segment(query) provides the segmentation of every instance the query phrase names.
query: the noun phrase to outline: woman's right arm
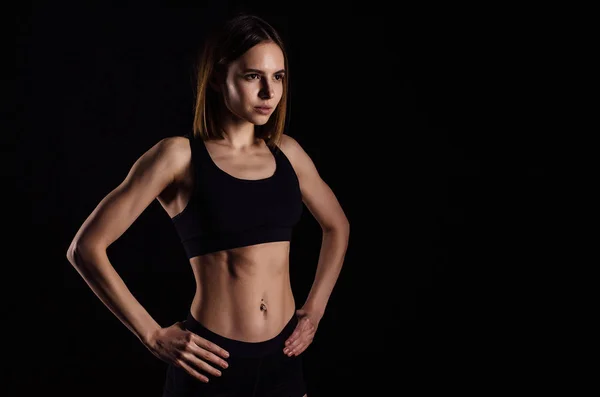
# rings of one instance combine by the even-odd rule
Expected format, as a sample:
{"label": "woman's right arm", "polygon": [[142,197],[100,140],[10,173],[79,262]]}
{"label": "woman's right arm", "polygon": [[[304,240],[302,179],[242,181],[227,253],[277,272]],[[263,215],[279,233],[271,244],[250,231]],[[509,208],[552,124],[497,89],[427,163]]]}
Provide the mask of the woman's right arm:
{"label": "woman's right arm", "polygon": [[161,192],[174,181],[176,176],[183,169],[186,156],[181,154],[182,144],[174,137],[169,137],[161,140],[136,160],[124,180],[102,200],[84,222],[73,239],[67,251],[67,258],[97,296],[127,328],[128,328],[146,345],[151,335],[161,327],[149,314],[132,294],[111,264],[107,256],[107,248],[120,237]]}
{"label": "woman's right arm", "polygon": [[224,359],[230,355],[223,348],[185,329],[180,321],[164,329],[154,320],[128,289],[109,261],[107,254],[107,248],[124,233],[152,201],[181,175],[187,164],[191,161],[188,139],[177,137],[170,137],[160,141],[140,157],[134,164],[123,182],[107,195],[97,206],[85,221],[75,236],[67,252],[67,258],[98,297],[126,327],[130,329],[154,355],[164,361],[182,368],[192,376],[203,382],[208,382],[207,374],[222,376],[212,363],[227,369],[228,364]]}

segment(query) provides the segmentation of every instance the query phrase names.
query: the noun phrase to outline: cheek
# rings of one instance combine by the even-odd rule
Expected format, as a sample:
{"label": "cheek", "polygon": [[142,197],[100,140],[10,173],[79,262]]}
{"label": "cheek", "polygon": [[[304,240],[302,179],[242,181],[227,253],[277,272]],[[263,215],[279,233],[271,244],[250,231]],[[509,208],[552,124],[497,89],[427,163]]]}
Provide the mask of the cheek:
{"label": "cheek", "polygon": [[230,105],[236,107],[240,106],[244,106],[250,99],[252,95],[252,87],[246,84],[240,83],[233,83],[228,85],[227,90],[227,98]]}
{"label": "cheek", "polygon": [[282,98],[283,94],[283,85],[281,84],[277,84],[276,89],[275,91],[278,99],[278,101]]}

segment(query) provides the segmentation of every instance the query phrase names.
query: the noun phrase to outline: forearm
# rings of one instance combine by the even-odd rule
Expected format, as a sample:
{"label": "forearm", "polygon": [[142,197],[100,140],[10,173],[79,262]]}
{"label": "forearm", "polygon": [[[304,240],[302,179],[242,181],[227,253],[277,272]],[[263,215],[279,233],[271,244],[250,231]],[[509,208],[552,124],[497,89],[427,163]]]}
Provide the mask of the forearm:
{"label": "forearm", "polygon": [[305,306],[310,308],[318,313],[322,316],[338,278],[344,261],[349,239],[349,227],[323,231],[322,242],[314,281],[306,301]]}
{"label": "forearm", "polygon": [[147,343],[149,337],[153,332],[161,327],[149,314],[133,295],[110,263],[105,250],[88,250],[76,248],[70,251],[68,257],[69,261],[82,277],[95,294],[118,319],[144,343]]}

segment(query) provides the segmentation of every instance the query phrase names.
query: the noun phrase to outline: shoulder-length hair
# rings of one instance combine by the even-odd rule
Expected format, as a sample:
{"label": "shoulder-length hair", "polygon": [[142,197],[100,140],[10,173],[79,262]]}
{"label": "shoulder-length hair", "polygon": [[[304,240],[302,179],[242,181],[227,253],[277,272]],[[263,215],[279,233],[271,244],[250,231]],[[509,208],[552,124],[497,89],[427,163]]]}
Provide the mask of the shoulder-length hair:
{"label": "shoulder-length hair", "polygon": [[279,46],[283,53],[286,76],[283,80],[283,91],[281,100],[269,119],[264,125],[255,125],[255,136],[264,140],[270,146],[278,145],[284,130],[288,105],[289,77],[288,59],[282,39],[276,30],[265,20],[255,15],[242,13],[226,21],[220,29],[211,32],[204,44],[197,63],[196,74],[195,109],[193,124],[193,135],[204,140],[223,138],[223,132],[220,127],[220,119],[219,108],[220,94],[210,88],[210,82],[215,72],[224,72],[228,65],[254,46],[263,42],[273,42]]}

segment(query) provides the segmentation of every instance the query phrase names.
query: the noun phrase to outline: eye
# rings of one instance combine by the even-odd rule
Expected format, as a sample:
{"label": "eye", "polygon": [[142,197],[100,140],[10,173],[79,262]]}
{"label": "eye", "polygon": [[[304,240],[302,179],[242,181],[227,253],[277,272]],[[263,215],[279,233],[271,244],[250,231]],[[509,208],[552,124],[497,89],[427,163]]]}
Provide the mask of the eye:
{"label": "eye", "polygon": [[280,81],[284,79],[284,75],[282,74],[277,75],[275,76],[276,80]]}
{"label": "eye", "polygon": [[254,80],[254,79],[259,77],[259,75],[255,73],[251,74],[245,75],[246,79],[250,80]]}

